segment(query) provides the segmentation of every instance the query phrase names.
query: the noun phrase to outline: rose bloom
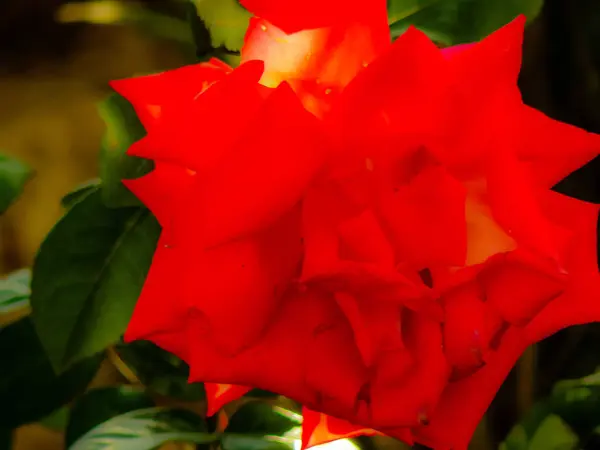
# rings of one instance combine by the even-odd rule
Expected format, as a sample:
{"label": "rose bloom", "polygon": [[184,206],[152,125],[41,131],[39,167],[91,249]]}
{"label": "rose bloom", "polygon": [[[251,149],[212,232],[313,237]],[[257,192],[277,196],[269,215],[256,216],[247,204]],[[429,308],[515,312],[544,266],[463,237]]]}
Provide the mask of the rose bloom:
{"label": "rose bloom", "polygon": [[596,225],[599,207],[551,191],[550,187],[600,153],[600,137],[551,119],[523,104],[517,87],[524,23],[522,16],[479,43],[440,51],[424,34],[412,28],[391,44],[384,0],[370,2],[249,0],[241,2],[253,13],[238,69],[215,60],[151,76],[116,81],[111,85],[131,102],[149,133],[127,153],[154,160],[155,170],[140,179],[123,181],[154,213],[163,229],[148,277],[124,338],[149,340],[190,363],[190,380],[206,382],[210,414],[255,387],[282,394],[304,404],[303,445],[310,446],[349,436],[380,433],[439,449],[465,450],[476,426],[514,363],[528,346],[567,326],[600,320],[600,279],[596,259]]}

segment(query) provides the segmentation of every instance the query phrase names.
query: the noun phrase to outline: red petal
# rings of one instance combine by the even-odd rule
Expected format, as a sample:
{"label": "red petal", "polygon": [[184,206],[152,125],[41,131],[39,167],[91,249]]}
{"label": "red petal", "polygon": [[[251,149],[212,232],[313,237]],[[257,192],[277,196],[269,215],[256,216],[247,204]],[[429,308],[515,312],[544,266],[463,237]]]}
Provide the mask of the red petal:
{"label": "red petal", "polygon": [[537,110],[524,105],[515,119],[515,123],[521,127],[521,139],[517,151],[518,157],[528,165],[536,181],[543,187],[551,187],[562,179],[600,154],[600,136],[586,131],[571,125],[553,120]]}
{"label": "red petal", "polygon": [[204,388],[206,392],[207,408],[207,416],[209,417],[215,414],[224,406],[228,403],[238,399],[251,390],[251,388],[243,386],[228,384],[204,383]]}
{"label": "red petal", "polygon": [[301,251],[299,213],[298,208],[282,218],[278,223],[257,235],[208,250],[196,252],[188,247],[191,238],[182,242],[181,246],[186,246],[185,254],[187,269],[174,278],[181,284],[188,307],[198,311],[207,321],[207,326],[218,348],[224,353],[233,354],[253,344],[261,335],[279,306],[282,297],[289,282],[296,277],[301,259]]}
{"label": "red petal", "polygon": [[[446,71],[447,64],[439,49],[433,44],[425,34],[411,27],[393,43],[391,47],[364,70],[348,85],[334,111],[337,120],[341,121],[347,144],[350,148],[359,145],[373,154],[374,142],[381,140],[381,136],[398,135],[405,132],[413,136],[436,136],[440,131],[446,111],[447,104],[444,100],[447,88]],[[405,70],[408,65],[411,69]]]}
{"label": "red petal", "polygon": [[[141,339],[145,339],[154,334],[171,332],[176,329],[185,316],[185,306],[182,300],[178,283],[169,283],[164,280],[176,280],[183,269],[185,271],[185,262],[177,250],[167,247],[164,233],[159,239],[152,263],[143,288],[124,336],[126,342]],[[165,301],[166,297],[173,301]],[[183,335],[180,339],[185,340]]]}
{"label": "red petal", "polygon": [[316,405],[318,395],[306,383],[307,378],[312,379],[320,374],[321,381],[335,379],[341,382],[335,386],[326,383],[327,390],[322,395],[338,395],[345,385],[349,390],[339,400],[356,395],[357,385],[362,382],[365,370],[360,364],[360,357],[352,342],[350,329],[332,299],[309,289],[305,294],[291,291],[259,341],[253,346],[234,356],[227,356],[218,352],[208,336],[202,334],[199,326],[189,323],[187,339],[195,343],[191,350],[191,380],[222,383],[230,383],[254,387],[279,393],[306,405]]}
{"label": "red petal", "polygon": [[367,6],[364,2],[357,0],[329,0],[325,2],[317,0],[290,0],[283,2],[279,0],[241,0],[241,4],[255,15],[263,18],[289,33],[318,28],[365,19],[365,17],[381,16],[386,18],[387,25],[386,3],[384,0],[375,0]]}
{"label": "red petal", "polygon": [[488,358],[490,351],[490,343],[502,325],[502,321],[497,315],[482,299],[482,292],[477,283],[473,282],[455,289],[444,296],[445,318],[443,327],[444,351],[449,362],[453,367],[455,377],[462,377],[481,367]]}
{"label": "red petal", "polygon": [[466,450],[469,442],[475,429],[504,380],[520,356],[527,347],[527,343],[518,329],[513,328],[507,331],[502,339],[499,349],[483,368],[472,375],[449,384],[444,391],[439,402],[430,418],[429,424],[413,429],[415,441],[439,450]]}
{"label": "red petal", "polygon": [[424,168],[417,168],[406,183],[389,186],[381,193],[379,211],[395,248],[398,260],[407,261],[418,270],[434,265],[460,266],[464,264],[466,256],[465,190],[459,182],[448,174],[442,166],[429,165]]}
{"label": "red petal", "polygon": [[527,334],[532,342],[536,342],[568,326],[600,321],[600,275],[598,271],[597,256],[597,233],[598,213],[600,206],[584,202],[549,191],[543,200],[545,212],[558,224],[566,228],[572,232],[573,238],[565,252],[564,269],[568,276],[569,282],[563,294],[549,303],[531,322],[526,329]]}
{"label": "red petal", "polygon": [[348,439],[363,436],[368,436],[381,435],[381,433],[371,429],[360,426],[354,425],[349,422],[322,413],[316,412],[304,407],[302,411],[303,418],[302,429],[302,449],[306,449],[312,447],[343,439]]}
{"label": "red petal", "polygon": [[[240,66],[221,80],[187,102],[177,104],[177,114],[169,115],[144,138],[131,146],[128,152],[130,155],[168,162],[191,169],[203,175],[212,171],[232,149],[234,144],[240,140],[240,133],[231,131],[243,129],[254,116],[264,101],[264,90],[257,84],[262,74],[264,65],[261,61],[251,61]],[[199,133],[199,127],[210,132],[206,133]]]}
{"label": "red petal", "polygon": [[558,266],[554,276],[546,271],[540,270],[536,266],[532,266],[529,262],[520,258],[518,253],[513,253],[487,266],[480,276],[485,292],[486,301],[501,315],[503,319],[514,325],[524,325],[530,320],[549,302],[561,294],[565,288],[564,282],[558,277]]}
{"label": "red petal", "polygon": [[195,173],[187,169],[170,164],[157,161],[152,172],[140,178],[127,180],[123,180],[123,184],[130,190],[150,209],[161,225],[163,229],[167,228],[167,233],[171,233],[173,229],[173,220],[177,212],[177,208],[181,203],[180,199],[186,196],[192,186]]}
{"label": "red petal", "polygon": [[327,159],[327,152],[319,124],[315,118],[304,110],[289,87],[283,84],[270,96],[260,114],[250,125],[232,153],[228,156],[227,163],[220,166],[204,177],[198,176],[197,181],[189,194],[188,203],[195,206],[181,213],[178,222],[178,232],[182,239],[188,236],[197,236],[200,246],[209,247],[251,234],[271,224],[296,205]]}
{"label": "red petal", "polygon": [[375,363],[380,353],[404,348],[401,335],[401,308],[396,304],[385,302],[372,302],[365,299],[357,299],[347,294],[337,293],[335,297],[337,303],[346,316],[353,329],[355,340],[365,365],[369,367]]}
{"label": "red petal", "polygon": [[133,106],[137,113],[142,124],[147,128],[151,127],[166,114],[176,114],[181,104],[190,103],[197,96],[214,83],[224,78],[233,69],[217,59],[209,62],[187,66],[158,74],[112,81],[109,83],[112,88],[128,100]]}
{"label": "red petal", "polygon": [[462,81],[464,88],[475,90],[487,86],[487,89],[496,87],[498,83],[516,87],[517,80],[521,67],[523,38],[526,20],[525,16],[521,15],[508,24],[493,33],[478,43],[473,44],[466,48],[462,47],[460,52],[454,53],[451,59],[453,68],[457,71],[457,79]]}
{"label": "red petal", "polygon": [[[412,356],[413,364],[407,366],[406,356],[403,357],[402,352],[390,353],[390,358],[379,366],[375,378],[371,384],[370,416],[374,427],[407,427],[416,426],[428,420],[447,384],[450,373],[450,369],[442,349],[442,335],[439,323],[433,321],[423,315],[404,310],[405,315],[403,334],[406,346]],[[400,373],[396,368],[400,364]],[[405,376],[397,376],[398,373]]]}
{"label": "red petal", "polygon": [[532,184],[528,175],[523,168],[513,156],[498,153],[491,160],[487,178],[487,198],[494,218],[517,243],[521,247],[532,251],[542,257],[559,261],[561,249],[567,237],[567,231],[555,225],[544,216],[539,205],[539,196],[542,191],[536,186]]}

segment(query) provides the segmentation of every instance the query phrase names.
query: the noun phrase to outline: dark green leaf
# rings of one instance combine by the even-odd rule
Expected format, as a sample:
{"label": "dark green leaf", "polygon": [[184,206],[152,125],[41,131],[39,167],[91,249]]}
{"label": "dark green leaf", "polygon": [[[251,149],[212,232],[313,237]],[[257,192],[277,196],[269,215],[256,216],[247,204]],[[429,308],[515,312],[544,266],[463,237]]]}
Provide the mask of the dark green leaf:
{"label": "dark green leaf", "polygon": [[148,210],[133,208],[109,209],[101,201],[100,191],[96,190],[74,205],[55,226],[42,244],[34,264],[32,286],[31,302],[34,323],[52,363],[57,370],[61,370],[80,359],[97,352],[118,341],[127,325],[147,274],[160,230],[158,223]]}
{"label": "dark green leaf", "polygon": [[46,355],[29,317],[27,317],[0,329],[0,424],[7,428],[13,428],[25,423],[36,421],[46,416],[71,400],[76,396],[83,392],[99,368],[103,355],[99,354],[81,361],[59,376],[56,375]]}
{"label": "dark green leaf", "polygon": [[93,428],[114,417],[131,411],[148,408],[155,406],[153,400],[146,394],[142,388],[123,385],[125,386],[99,388],[89,391],[74,404],[71,410],[65,437],[66,445],[70,446],[78,439]]}
{"label": "dark green leaf", "polygon": [[223,47],[231,51],[239,51],[242,47],[251,14],[241,6],[237,0],[191,0],[195,5],[198,15],[208,29],[210,33],[212,41],[212,46],[216,48]]}
{"label": "dark green leaf", "polygon": [[245,396],[245,397],[258,398],[274,398],[279,396],[279,394],[268,391],[267,391],[260,389],[252,389],[252,390],[248,392]]}
{"label": "dark green leaf", "polygon": [[0,280],[0,313],[6,313],[23,308],[29,305],[31,274],[30,269],[22,269],[8,275]]}
{"label": "dark green leaf", "polygon": [[110,450],[149,450],[154,449],[167,442],[176,441],[204,444],[216,441],[217,436],[206,432],[205,424],[201,418],[189,411],[161,408],[149,408],[134,411],[115,417],[94,428],[84,435],[68,448],[71,450]]}
{"label": "dark green leaf", "polygon": [[126,152],[131,145],[145,136],[146,132],[130,103],[118,94],[112,94],[99,105],[99,112],[106,125],[107,129],[102,142],[100,161],[100,175],[102,182],[102,192],[103,200],[107,206],[116,208],[120,207],[139,206],[140,202],[122,183],[122,179],[130,179],[137,178],[151,171],[153,165],[151,161],[126,155]]}
{"label": "dark green leaf", "polygon": [[224,450],[295,450],[298,439],[288,437],[264,435],[256,435],[254,436],[242,434],[225,434],[221,440],[221,448]]}
{"label": "dark green leaf", "polygon": [[504,0],[500,1],[478,0],[388,0],[388,11],[392,34],[395,38],[403,33],[409,25],[413,25],[425,32],[435,41],[447,45],[454,45],[462,43],[477,41],[481,39],[512,20],[518,15],[523,14],[530,20],[534,19],[540,10],[544,0]]}
{"label": "dark green leaf", "polygon": [[24,185],[31,175],[31,170],[24,164],[17,160],[2,154],[0,154],[0,214],[4,212],[10,205],[21,193]]}
{"label": "dark green leaf", "polygon": [[226,433],[247,434],[264,434],[281,436],[293,428],[299,426],[302,422],[302,416],[292,411],[260,401],[251,401],[241,406],[232,416],[226,429]]}
{"label": "dark green leaf", "polygon": [[0,450],[11,450],[12,446],[12,430],[2,429],[0,429]]}
{"label": "dark green leaf", "polygon": [[119,355],[125,363],[148,389],[165,396],[188,401],[195,401],[202,400],[205,396],[204,388],[202,383],[188,383],[189,369],[188,365],[174,355],[161,349],[149,341],[136,341],[129,344],[120,343],[116,348]]}
{"label": "dark green leaf", "polygon": [[100,185],[100,179],[92,179],[80,185],[73,190],[62,198],[61,203],[63,207],[68,208],[72,206],[86,196],[98,189]]}

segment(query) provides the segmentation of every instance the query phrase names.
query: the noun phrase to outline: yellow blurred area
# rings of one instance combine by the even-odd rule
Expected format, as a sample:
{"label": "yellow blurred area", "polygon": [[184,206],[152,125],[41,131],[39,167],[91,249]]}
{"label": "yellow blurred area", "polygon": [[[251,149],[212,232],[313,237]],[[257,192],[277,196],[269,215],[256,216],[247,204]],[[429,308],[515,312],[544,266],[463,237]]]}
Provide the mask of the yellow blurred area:
{"label": "yellow blurred area", "polygon": [[[175,44],[154,38],[134,27],[104,25],[85,27],[72,44],[73,51],[66,61],[33,63],[27,74],[0,76],[0,150],[23,160],[35,170],[35,176],[27,186],[23,195],[0,220],[0,274],[30,264],[40,243],[52,225],[61,215],[60,198],[78,184],[97,175],[97,155],[104,126],[96,111],[96,104],[109,92],[107,82],[113,79],[176,67],[183,63],[182,51]],[[121,13],[117,2],[91,3],[87,10],[85,4],[68,5],[59,10],[58,18],[64,21],[91,21],[97,23],[111,23]]]}

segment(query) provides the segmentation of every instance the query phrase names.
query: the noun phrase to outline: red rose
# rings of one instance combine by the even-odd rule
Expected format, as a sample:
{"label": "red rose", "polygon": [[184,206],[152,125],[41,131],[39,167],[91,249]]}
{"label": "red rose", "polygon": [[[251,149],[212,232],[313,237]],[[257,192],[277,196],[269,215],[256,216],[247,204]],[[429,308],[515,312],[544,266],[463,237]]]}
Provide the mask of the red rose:
{"label": "red rose", "polygon": [[555,183],[600,152],[600,137],[552,120],[522,103],[516,82],[520,66],[524,18],[520,18],[479,43],[443,52],[413,28],[390,45],[383,0],[372,3],[372,9],[342,8],[335,2],[292,1],[244,0],[245,6],[262,17],[252,19],[242,56],[243,64],[234,71],[214,61],[158,75],[116,82],[112,86],[132,102],[149,133],[129,153],[156,161],[153,173],[125,183],[155,213],[164,231],[125,339],[148,339],[190,363],[192,380],[206,382],[211,413],[254,386],[286,395],[305,405],[303,444],[313,445],[348,435],[383,433],[410,442],[417,441],[438,449],[465,449],[476,426],[511,367],[527,346],[571,324],[600,320],[600,280],[595,254],[597,207],[550,191]]}

